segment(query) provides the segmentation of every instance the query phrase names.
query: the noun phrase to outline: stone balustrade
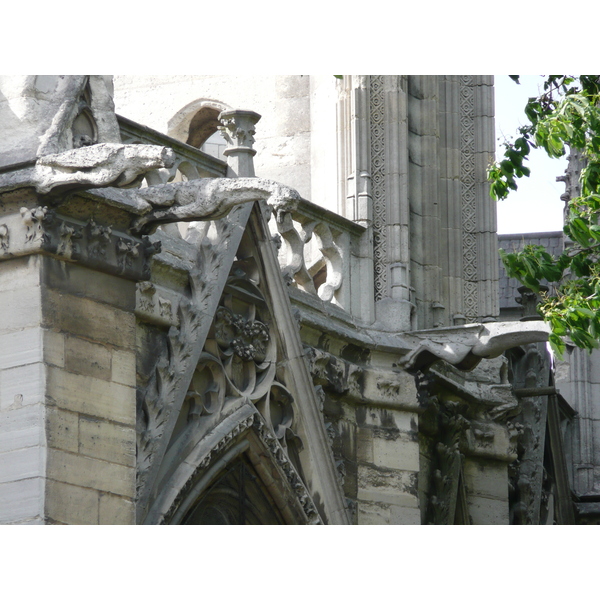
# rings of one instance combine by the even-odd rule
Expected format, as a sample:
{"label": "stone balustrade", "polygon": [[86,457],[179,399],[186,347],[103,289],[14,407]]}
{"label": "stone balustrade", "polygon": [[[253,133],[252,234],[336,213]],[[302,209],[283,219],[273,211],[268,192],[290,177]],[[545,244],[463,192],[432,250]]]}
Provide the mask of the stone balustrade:
{"label": "stone balustrade", "polygon": [[[368,320],[373,302],[371,298],[372,260],[367,238],[368,232],[367,228],[303,199],[293,211],[280,211],[270,222],[271,232],[278,237],[279,244],[278,257],[282,271],[288,283],[302,291],[318,297],[326,303],[334,304],[355,316]],[[197,179],[203,177],[228,177],[227,163],[163,134],[119,116],[118,120],[123,143],[140,143],[166,146],[172,149],[176,157],[174,165],[169,169],[163,168],[148,172],[144,177],[141,186],[157,185],[175,181]],[[198,228],[205,230],[206,226],[180,224],[162,226],[171,235],[185,238],[196,234]],[[351,281],[351,273],[355,273],[354,294]]]}
{"label": "stone balustrade", "polygon": [[118,120],[122,141],[127,144],[134,144],[138,143],[170,147],[175,155],[175,164],[169,169],[158,169],[150,172],[145,175],[142,185],[154,185],[168,183],[173,181],[190,180],[206,177],[223,177],[227,175],[227,164],[223,161],[213,157],[189,145],[123,117],[119,115]]}
{"label": "stone balustrade", "polygon": [[368,239],[369,230],[365,227],[302,199],[293,211],[279,211],[270,222],[271,230],[278,244],[278,256],[283,275],[289,284],[306,293],[319,297],[322,301],[337,305],[352,315],[364,318],[372,301],[370,284],[361,285],[364,277],[372,277],[372,260],[369,256]]}

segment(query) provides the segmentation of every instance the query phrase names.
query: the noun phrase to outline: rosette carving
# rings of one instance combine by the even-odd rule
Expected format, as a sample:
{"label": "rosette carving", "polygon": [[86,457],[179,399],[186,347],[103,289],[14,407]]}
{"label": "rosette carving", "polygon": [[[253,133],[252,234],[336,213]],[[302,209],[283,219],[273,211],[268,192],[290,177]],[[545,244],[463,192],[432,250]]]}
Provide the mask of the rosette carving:
{"label": "rosette carving", "polygon": [[270,339],[268,326],[261,322],[247,319],[242,315],[235,314],[226,307],[220,307],[217,312],[215,325],[217,342],[224,354],[231,354],[232,352],[244,361],[254,360],[262,363],[266,357],[267,345]]}

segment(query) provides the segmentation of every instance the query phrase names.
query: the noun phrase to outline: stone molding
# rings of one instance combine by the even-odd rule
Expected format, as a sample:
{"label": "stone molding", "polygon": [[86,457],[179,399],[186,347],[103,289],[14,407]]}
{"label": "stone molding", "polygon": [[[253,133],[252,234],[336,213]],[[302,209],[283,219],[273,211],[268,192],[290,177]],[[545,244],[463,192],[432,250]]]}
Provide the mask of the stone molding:
{"label": "stone molding", "polygon": [[146,280],[150,278],[150,258],[161,249],[160,242],[152,242],[147,236],[135,237],[116,231],[109,225],[101,225],[90,219],[84,222],[60,215],[54,210],[45,206],[21,207],[19,213],[6,216],[0,219],[0,260],[5,260],[24,255],[36,253],[45,253],[61,260],[78,263],[86,267],[134,281]]}
{"label": "stone molding", "polygon": [[[324,524],[304,483],[276,437],[264,419],[251,403],[244,403],[238,410],[223,421],[216,428],[200,441],[197,447],[191,452],[195,455],[201,454],[182,462],[177,472],[173,474],[170,486],[165,487],[164,497],[160,499],[149,515],[150,519],[156,519],[157,524],[165,524],[173,521],[178,522],[183,518],[186,506],[186,499],[198,496],[210,481],[211,465],[226,464],[224,457],[239,445],[236,455],[240,455],[249,446],[238,443],[248,436],[248,432],[253,432],[268,455],[279,475],[280,482],[287,482],[288,492],[294,498],[303,513],[306,524]],[[189,469],[193,463],[197,465],[194,469]],[[184,481],[182,485],[176,482]]]}

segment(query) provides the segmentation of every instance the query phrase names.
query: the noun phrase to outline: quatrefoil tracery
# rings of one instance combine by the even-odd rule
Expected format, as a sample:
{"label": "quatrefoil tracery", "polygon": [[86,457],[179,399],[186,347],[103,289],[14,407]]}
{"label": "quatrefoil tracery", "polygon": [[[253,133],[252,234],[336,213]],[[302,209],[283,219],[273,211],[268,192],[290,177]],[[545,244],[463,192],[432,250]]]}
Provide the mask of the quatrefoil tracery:
{"label": "quatrefoil tracery", "polygon": [[294,420],[293,397],[289,390],[277,380],[277,342],[270,330],[271,320],[267,305],[258,287],[248,277],[241,277],[237,274],[229,279],[212,327],[186,396],[189,407],[187,414],[188,423],[197,422],[199,426],[212,426],[230,402],[235,403],[236,399],[245,398],[253,402],[268,424],[284,449],[287,447],[287,440],[296,438],[291,429]]}

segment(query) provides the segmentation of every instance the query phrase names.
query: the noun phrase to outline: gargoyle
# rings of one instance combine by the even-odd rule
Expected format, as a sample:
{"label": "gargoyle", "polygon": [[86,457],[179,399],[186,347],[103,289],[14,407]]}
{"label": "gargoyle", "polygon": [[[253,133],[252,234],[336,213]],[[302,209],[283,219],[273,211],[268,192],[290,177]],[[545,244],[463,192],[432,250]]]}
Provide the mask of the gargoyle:
{"label": "gargoyle", "polygon": [[[159,168],[171,168],[175,163],[175,156],[172,150],[161,146],[138,144],[122,144],[119,125],[114,109],[109,79],[101,76],[40,76],[24,77],[0,77],[0,96],[9,99],[0,108],[0,121],[6,131],[0,142],[0,166],[17,167],[0,173],[0,192],[25,187],[34,187],[39,194],[46,194],[57,188],[84,188],[130,185],[148,171]],[[23,107],[16,116],[10,108],[12,103]],[[36,101],[23,101],[30,98]]]}
{"label": "gargoyle", "polygon": [[483,324],[473,324],[457,327],[441,328],[400,334],[409,351],[398,363],[408,370],[423,369],[440,358],[462,370],[471,370],[484,358],[495,358],[509,348],[529,343],[547,341],[550,330],[548,325],[541,321],[530,321],[526,322],[495,322]]}
{"label": "gargoyle", "polygon": [[140,189],[119,190],[119,194],[130,206],[135,205],[141,216],[136,219],[131,229],[135,233],[152,233],[160,224],[184,221],[195,221],[219,219],[225,216],[237,205],[258,200],[266,200],[271,208],[277,212],[292,210],[300,199],[298,192],[290,187],[263,178],[208,178],[183,182],[158,185]]}
{"label": "gargoyle", "polygon": [[175,159],[174,153],[171,149],[160,146],[136,144],[101,143],[40,157],[35,165],[33,181],[38,193],[47,193],[57,186],[76,184],[97,187],[108,186],[123,186],[131,184],[141,175],[150,170],[164,167],[169,168],[173,166]]}

